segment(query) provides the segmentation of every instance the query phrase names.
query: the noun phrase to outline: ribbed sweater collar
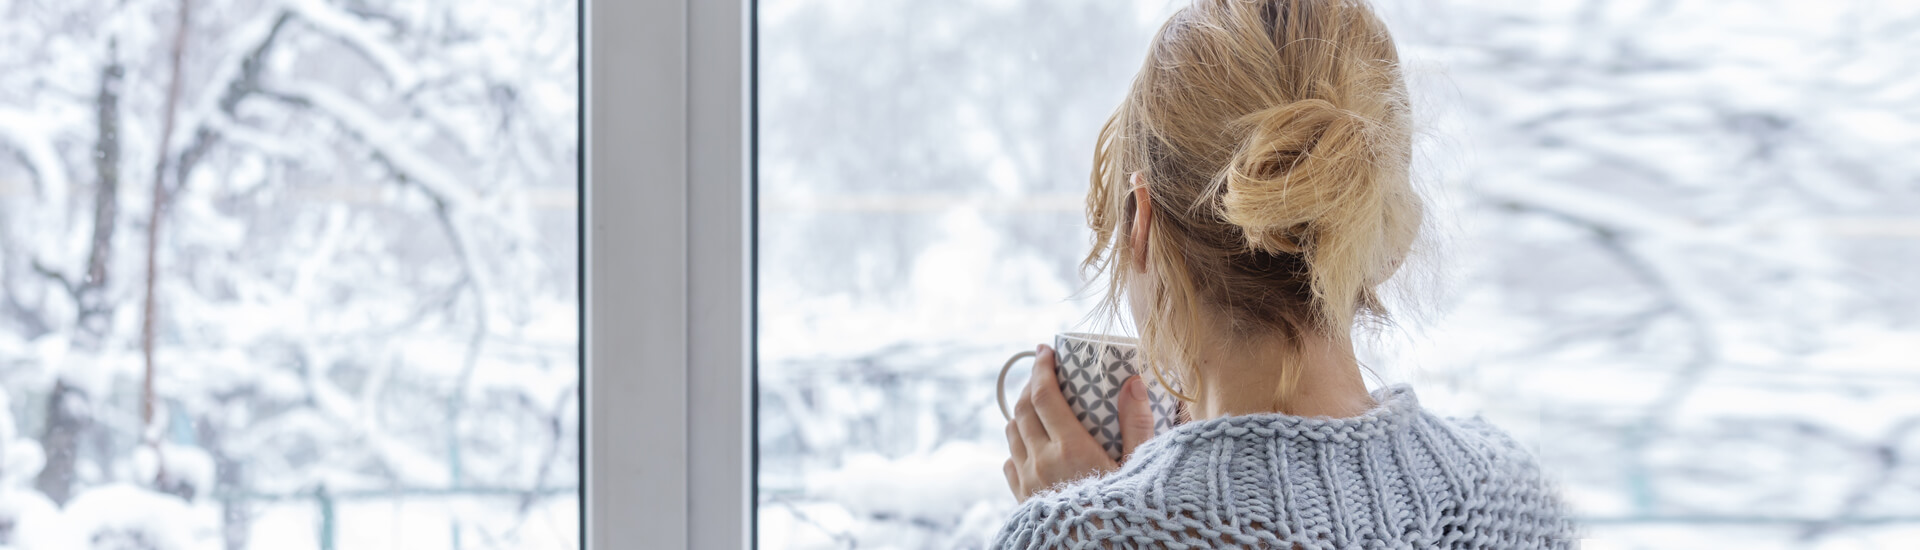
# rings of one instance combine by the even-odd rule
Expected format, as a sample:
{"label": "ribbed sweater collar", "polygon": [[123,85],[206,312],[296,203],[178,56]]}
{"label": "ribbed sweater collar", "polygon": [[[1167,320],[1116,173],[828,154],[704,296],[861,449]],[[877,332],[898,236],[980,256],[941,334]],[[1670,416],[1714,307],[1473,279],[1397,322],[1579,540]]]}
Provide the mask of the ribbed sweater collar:
{"label": "ribbed sweater collar", "polygon": [[1203,440],[1242,436],[1250,432],[1261,437],[1303,438],[1312,441],[1334,441],[1363,440],[1381,436],[1396,426],[1403,426],[1421,412],[1420,405],[1411,387],[1405,384],[1394,384],[1370,392],[1377,405],[1358,416],[1335,418],[1318,416],[1308,417],[1274,413],[1229,416],[1188,422],[1156,438],[1147,444],[1184,445]]}
{"label": "ribbed sweater collar", "polygon": [[1467,504],[1453,499],[1479,500],[1480,489],[1473,483],[1487,468],[1469,444],[1422,409],[1410,386],[1401,384],[1372,391],[1377,405],[1358,416],[1338,418],[1297,416],[1277,413],[1232,416],[1189,422],[1142,445],[1108,485],[1155,509],[1206,511],[1198,517],[1210,529],[1237,531],[1262,523],[1276,535],[1302,542],[1300,548],[1358,548],[1404,537],[1430,544],[1442,540],[1442,516]]}
{"label": "ribbed sweater collar", "polygon": [[1317,549],[1376,548],[1570,548],[1573,527],[1529,456],[1506,436],[1480,420],[1441,419],[1422,409],[1409,386],[1393,385],[1372,392],[1377,406],[1355,417],[1335,418],[1266,414],[1242,415],[1190,422],[1143,443],[1117,472],[1067,485],[1029,500],[1009,521],[994,546],[1011,548],[1244,547]]}

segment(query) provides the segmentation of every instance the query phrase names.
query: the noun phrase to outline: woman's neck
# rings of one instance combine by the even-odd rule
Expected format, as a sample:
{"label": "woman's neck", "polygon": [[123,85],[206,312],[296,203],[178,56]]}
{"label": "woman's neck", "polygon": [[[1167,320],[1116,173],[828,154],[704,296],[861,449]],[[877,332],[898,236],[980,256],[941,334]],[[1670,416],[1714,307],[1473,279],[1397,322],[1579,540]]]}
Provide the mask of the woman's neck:
{"label": "woman's neck", "polygon": [[[1227,416],[1278,412],[1298,416],[1350,417],[1362,414],[1375,405],[1361,376],[1350,339],[1343,335],[1338,337],[1308,336],[1296,350],[1275,339],[1256,341],[1220,341],[1202,348],[1216,351],[1200,358],[1197,367],[1201,374],[1195,397],[1203,400],[1200,410],[1194,411],[1196,418],[1206,419]],[[1299,369],[1299,376],[1292,392],[1284,398],[1275,395],[1284,369]]]}

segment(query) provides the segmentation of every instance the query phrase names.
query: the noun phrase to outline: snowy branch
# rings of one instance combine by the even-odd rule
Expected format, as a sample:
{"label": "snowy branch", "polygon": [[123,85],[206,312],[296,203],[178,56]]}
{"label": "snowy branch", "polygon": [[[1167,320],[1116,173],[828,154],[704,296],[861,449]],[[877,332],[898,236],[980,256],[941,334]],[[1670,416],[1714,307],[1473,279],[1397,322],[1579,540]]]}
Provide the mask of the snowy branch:
{"label": "snowy branch", "polygon": [[403,96],[411,93],[420,82],[419,72],[414,66],[409,57],[398,52],[380,37],[381,32],[357,16],[342,11],[321,0],[286,0],[286,6],[304,20],[324,33],[332,35],[370,60],[386,75],[393,88]]}

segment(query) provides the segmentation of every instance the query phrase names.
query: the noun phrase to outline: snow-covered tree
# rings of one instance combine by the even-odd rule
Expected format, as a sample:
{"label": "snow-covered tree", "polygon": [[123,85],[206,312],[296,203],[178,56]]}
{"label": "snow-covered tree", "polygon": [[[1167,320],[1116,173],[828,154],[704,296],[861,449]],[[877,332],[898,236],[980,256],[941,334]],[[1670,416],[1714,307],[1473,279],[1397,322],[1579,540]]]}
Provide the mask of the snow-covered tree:
{"label": "snow-covered tree", "polygon": [[[132,505],[97,493],[168,499],[184,514],[211,514],[213,530],[127,535],[152,547],[198,547],[204,534],[224,548],[272,547],[274,536],[313,540],[322,522],[260,540],[253,525],[298,504],[437,492],[491,494],[505,506],[449,513],[452,536],[513,547],[532,513],[549,514],[552,496],[576,486],[577,374],[577,4],[550,0],[476,4],[446,1],[81,0],[0,2],[0,378],[14,402],[20,433],[45,465],[11,495],[43,499],[70,514]],[[0,528],[0,546],[36,547]]]}

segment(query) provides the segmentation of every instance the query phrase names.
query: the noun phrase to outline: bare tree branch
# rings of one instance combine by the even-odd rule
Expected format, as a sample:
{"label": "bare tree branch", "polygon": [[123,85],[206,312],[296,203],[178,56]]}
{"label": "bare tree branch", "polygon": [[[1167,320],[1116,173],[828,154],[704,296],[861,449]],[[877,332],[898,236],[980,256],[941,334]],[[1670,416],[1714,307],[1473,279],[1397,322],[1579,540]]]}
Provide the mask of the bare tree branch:
{"label": "bare tree branch", "polygon": [[[147,226],[146,271],[141,343],[145,366],[142,388],[141,417],[143,437],[156,453],[161,452],[152,433],[154,423],[154,381],[155,375],[154,350],[154,335],[157,312],[156,307],[155,287],[158,276],[157,263],[158,246],[167,198],[167,193],[163,183],[169,156],[171,139],[179,104],[181,68],[190,18],[191,0],[180,0],[177,16],[175,37],[170,51],[170,73],[165,102],[156,165],[153,171],[150,214]],[[164,460],[160,460],[159,479],[166,478]]]}

